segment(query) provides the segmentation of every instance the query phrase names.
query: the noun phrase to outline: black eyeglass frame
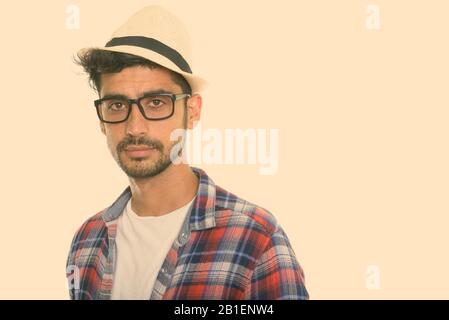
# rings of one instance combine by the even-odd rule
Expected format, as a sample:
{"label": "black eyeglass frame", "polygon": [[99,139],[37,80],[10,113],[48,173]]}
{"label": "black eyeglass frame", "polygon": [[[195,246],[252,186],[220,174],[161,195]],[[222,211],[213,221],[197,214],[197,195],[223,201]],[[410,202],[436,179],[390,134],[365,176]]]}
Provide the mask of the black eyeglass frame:
{"label": "black eyeglass frame", "polygon": [[[105,123],[109,123],[113,124],[120,123],[127,121],[131,113],[132,108],[133,104],[137,105],[141,113],[146,120],[158,121],[167,119],[173,116],[175,108],[175,102],[178,100],[191,97],[191,95],[187,93],[174,94],[170,93],[153,93],[142,96],[136,99],[125,99],[120,99],[128,103],[129,107],[127,116],[123,120],[117,121],[107,121],[102,118],[100,110],[100,104],[104,101],[110,100],[114,98],[104,98],[98,99],[94,101],[94,105],[96,109],[98,117],[101,121]],[[160,118],[148,118],[145,114],[145,112],[140,102],[145,98],[154,97],[158,96],[166,96],[171,98],[172,102],[172,109],[170,114],[164,117]]]}

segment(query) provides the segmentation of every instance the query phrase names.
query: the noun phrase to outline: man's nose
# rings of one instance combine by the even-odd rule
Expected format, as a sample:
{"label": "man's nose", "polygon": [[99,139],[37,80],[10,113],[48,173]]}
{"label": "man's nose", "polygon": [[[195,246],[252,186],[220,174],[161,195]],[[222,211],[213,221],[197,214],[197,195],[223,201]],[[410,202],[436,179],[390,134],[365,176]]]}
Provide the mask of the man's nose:
{"label": "man's nose", "polygon": [[126,122],[126,133],[130,135],[136,135],[134,136],[140,135],[147,132],[148,119],[145,119],[138,106],[134,101],[130,106],[131,110],[130,114]]}

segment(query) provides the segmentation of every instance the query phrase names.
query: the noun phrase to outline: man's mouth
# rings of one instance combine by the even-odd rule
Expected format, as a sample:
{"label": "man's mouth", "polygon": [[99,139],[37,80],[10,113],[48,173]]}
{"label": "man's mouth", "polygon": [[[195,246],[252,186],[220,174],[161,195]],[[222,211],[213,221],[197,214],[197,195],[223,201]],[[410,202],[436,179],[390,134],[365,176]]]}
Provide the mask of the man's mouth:
{"label": "man's mouth", "polygon": [[139,151],[143,150],[154,149],[146,145],[130,145],[125,148],[126,151]]}
{"label": "man's mouth", "polygon": [[155,149],[150,147],[146,145],[130,145],[126,147],[125,148],[124,150],[127,155],[131,157],[146,157],[150,155]]}

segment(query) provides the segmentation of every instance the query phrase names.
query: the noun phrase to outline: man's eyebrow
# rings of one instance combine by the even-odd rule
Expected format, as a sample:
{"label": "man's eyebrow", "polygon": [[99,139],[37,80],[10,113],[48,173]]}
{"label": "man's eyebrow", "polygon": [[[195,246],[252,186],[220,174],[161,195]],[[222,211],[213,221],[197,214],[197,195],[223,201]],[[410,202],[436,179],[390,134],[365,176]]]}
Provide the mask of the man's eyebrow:
{"label": "man's eyebrow", "polygon": [[[108,92],[101,98],[104,99],[126,99],[124,100],[131,99],[126,95],[121,93],[115,92]],[[139,97],[140,97],[153,94],[164,93],[173,94],[173,92],[163,89],[156,89],[154,90],[146,91],[142,93]]]}
{"label": "man's eyebrow", "polygon": [[128,98],[127,96],[122,94],[116,93],[109,93],[105,94],[102,98],[103,99],[122,99],[127,100]]}

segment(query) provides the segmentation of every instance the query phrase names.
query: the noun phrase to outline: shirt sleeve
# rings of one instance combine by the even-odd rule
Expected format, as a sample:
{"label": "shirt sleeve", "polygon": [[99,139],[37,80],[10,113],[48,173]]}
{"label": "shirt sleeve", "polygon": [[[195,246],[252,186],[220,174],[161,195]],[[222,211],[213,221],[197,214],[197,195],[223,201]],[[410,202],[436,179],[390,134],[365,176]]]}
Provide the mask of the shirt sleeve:
{"label": "shirt sleeve", "polygon": [[247,300],[308,300],[309,296],[305,286],[305,282],[304,273],[296,258],[295,254],[285,233],[279,226],[269,239],[263,252],[257,262],[245,294]]}
{"label": "shirt sleeve", "polygon": [[74,290],[78,284],[77,281],[79,281],[79,273],[74,261],[73,257],[74,255],[74,243],[76,238],[76,234],[71,243],[70,249],[68,255],[66,263],[66,274],[67,282],[69,293],[70,300],[74,300]]}

